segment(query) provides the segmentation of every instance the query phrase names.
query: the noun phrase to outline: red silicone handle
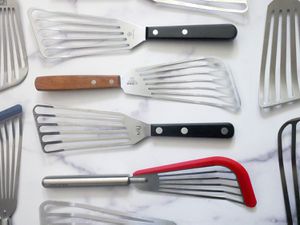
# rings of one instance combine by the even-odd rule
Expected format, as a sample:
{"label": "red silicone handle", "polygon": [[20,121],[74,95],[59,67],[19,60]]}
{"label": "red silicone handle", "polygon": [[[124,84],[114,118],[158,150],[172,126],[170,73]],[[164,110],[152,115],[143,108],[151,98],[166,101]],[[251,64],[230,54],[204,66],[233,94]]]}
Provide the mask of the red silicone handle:
{"label": "red silicone handle", "polygon": [[231,159],[223,157],[210,157],[208,158],[200,159],[173,164],[162,166],[141,170],[134,172],[134,176],[157,173],[167,172],[197,168],[212,166],[221,166],[225,167],[229,169],[236,174],[237,179],[241,189],[242,194],[244,199],[245,205],[252,208],[256,206],[257,202],[250,179],[248,173],[244,167],[239,163]]}

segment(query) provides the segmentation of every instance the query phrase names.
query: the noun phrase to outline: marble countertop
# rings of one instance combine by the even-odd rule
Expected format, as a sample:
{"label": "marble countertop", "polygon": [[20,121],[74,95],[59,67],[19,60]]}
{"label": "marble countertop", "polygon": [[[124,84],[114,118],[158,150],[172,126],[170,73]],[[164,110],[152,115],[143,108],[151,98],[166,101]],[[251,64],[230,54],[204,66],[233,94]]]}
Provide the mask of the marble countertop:
{"label": "marble countertop", "polygon": [[[277,157],[277,133],[281,125],[289,119],[299,116],[299,105],[295,104],[267,113],[261,112],[258,103],[258,92],[259,72],[266,8],[269,1],[249,1],[249,14],[243,17],[231,18],[238,28],[239,34],[236,40],[231,44],[205,42],[196,44],[190,43],[176,45],[161,43],[145,43],[130,53],[117,56],[78,58],[54,64],[41,59],[26,12],[32,7],[58,11],[63,11],[113,17],[146,25],[162,25],[200,23],[225,23],[232,22],[227,18],[157,6],[148,0],[46,0],[42,1],[24,0],[20,3],[30,67],[27,79],[20,85],[0,94],[0,108],[5,108],[18,103],[22,104],[25,110],[24,123],[24,138],[18,207],[13,219],[15,224],[39,224],[38,207],[43,200],[59,200],[80,202],[127,211],[138,212],[143,215],[173,220],[179,225],[206,224],[223,225],[286,224]],[[34,87],[35,76],[49,74],[123,74],[137,67],[176,60],[203,56],[213,56],[223,59],[225,63],[231,67],[242,101],[242,107],[240,113],[232,113],[216,108],[149,99],[125,95],[120,91],[115,90],[104,92],[90,91],[66,93],[38,93]],[[42,103],[121,112],[150,123],[195,122],[208,122],[227,121],[235,124],[236,134],[232,141],[202,140],[190,140],[186,141],[174,139],[151,138],[129,149],[114,151],[100,151],[47,155],[42,152],[32,114],[32,109],[36,103]],[[230,202],[141,192],[133,188],[57,190],[44,190],[41,185],[41,178],[47,175],[72,174],[94,174],[131,173],[139,169],[216,155],[230,157],[242,163],[248,171],[252,180],[258,203],[256,208],[250,209]]]}

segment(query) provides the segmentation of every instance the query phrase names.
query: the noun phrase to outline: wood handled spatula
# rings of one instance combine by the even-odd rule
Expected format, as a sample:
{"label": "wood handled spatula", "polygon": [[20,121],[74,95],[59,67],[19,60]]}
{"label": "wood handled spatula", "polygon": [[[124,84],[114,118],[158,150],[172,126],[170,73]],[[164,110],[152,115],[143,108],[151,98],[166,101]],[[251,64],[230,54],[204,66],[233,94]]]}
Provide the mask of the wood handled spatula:
{"label": "wood handled spatula", "polygon": [[225,66],[223,62],[214,58],[198,58],[151,66],[138,69],[125,76],[46,76],[38,77],[35,82],[36,89],[42,91],[54,91],[73,90],[92,89],[121,88],[127,94],[180,102],[204,105],[212,106],[221,108],[235,112],[240,109],[241,104],[238,92],[232,75],[229,69]]}

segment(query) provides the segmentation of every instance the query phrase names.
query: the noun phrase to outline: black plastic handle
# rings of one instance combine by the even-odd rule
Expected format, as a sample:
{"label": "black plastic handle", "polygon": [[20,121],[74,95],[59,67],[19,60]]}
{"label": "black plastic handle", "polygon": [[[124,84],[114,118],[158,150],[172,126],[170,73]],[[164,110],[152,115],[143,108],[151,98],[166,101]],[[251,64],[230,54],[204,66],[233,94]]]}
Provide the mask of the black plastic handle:
{"label": "black plastic handle", "polygon": [[183,40],[231,40],[236,37],[238,32],[236,27],[231,24],[216,24],[214,25],[198,25],[176,26],[149,27],[146,28],[146,39],[149,40],[176,39]]}
{"label": "black plastic handle", "polygon": [[203,123],[204,124],[152,124],[151,127],[151,136],[177,137],[192,137],[199,138],[197,137],[206,138],[232,138],[234,134],[234,126],[230,123],[206,123],[208,124]]}

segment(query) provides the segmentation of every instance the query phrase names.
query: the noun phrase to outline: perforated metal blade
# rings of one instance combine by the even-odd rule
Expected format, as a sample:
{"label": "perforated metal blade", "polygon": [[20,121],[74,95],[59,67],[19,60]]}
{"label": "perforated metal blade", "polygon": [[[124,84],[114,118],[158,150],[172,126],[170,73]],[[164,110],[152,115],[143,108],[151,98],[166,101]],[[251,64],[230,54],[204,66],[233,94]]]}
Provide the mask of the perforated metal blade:
{"label": "perforated metal blade", "polygon": [[247,0],[151,0],[157,3],[160,3],[168,5],[186,8],[191,9],[195,9],[209,11],[229,12],[230,13],[244,13],[248,11],[248,4]]}
{"label": "perforated metal blade", "polygon": [[0,221],[3,224],[12,224],[10,220],[17,207],[17,203],[19,180],[20,166],[22,143],[23,130],[22,129],[22,108],[19,104],[15,106],[0,112]]}
{"label": "perforated metal blade", "polygon": [[136,70],[135,75],[127,77],[122,77],[122,81],[121,84],[124,91],[129,94],[138,95],[154,98],[181,102],[206,105],[223,108],[227,110],[238,111],[241,105],[240,98],[231,73],[227,67],[220,60],[213,58],[200,58],[196,59],[186,60],[142,68]]}
{"label": "perforated metal blade", "polygon": [[300,10],[300,2],[297,0],[274,0],[268,7],[265,29],[262,60],[261,62],[260,83],[259,98],[260,106],[263,108],[271,107],[282,104],[295,101],[300,99],[299,79],[298,64],[299,66],[300,38],[299,26]]}
{"label": "perforated metal blade", "polygon": [[176,225],[174,222],[155,218],[142,217],[134,213],[127,213],[114,210],[107,209],[85,204],[57,201],[46,201],[41,204],[40,209],[40,219],[41,225],[74,224],[72,225],[90,224],[101,225],[105,224],[126,225]]}
{"label": "perforated metal blade", "polygon": [[40,139],[44,151],[48,153],[62,151],[78,150],[85,149],[85,150],[94,149],[113,148],[129,146],[139,142],[146,137],[150,135],[150,126],[147,124],[129,117],[120,113],[91,110],[73,109],[69,108],[45,105],[36,105],[33,111]]}
{"label": "perforated metal blade", "polygon": [[17,85],[23,81],[27,75],[28,71],[28,64],[22,28],[20,19],[18,6],[15,0],[2,0],[0,3],[0,91],[7,89],[13,86]]}
{"label": "perforated metal blade", "polygon": [[280,172],[282,184],[283,194],[288,225],[300,225],[300,186],[299,181],[300,179],[298,169],[299,171],[299,148],[300,126],[300,118],[296,118],[286,122],[280,129],[278,135],[278,155]]}
{"label": "perforated metal blade", "polygon": [[68,58],[91,55],[104,54],[112,54],[116,52],[130,50],[145,40],[145,28],[114,19],[96,17],[59,12],[54,12],[37,9],[30,9],[28,13],[33,29],[38,45],[43,56],[50,59],[64,58]]}

